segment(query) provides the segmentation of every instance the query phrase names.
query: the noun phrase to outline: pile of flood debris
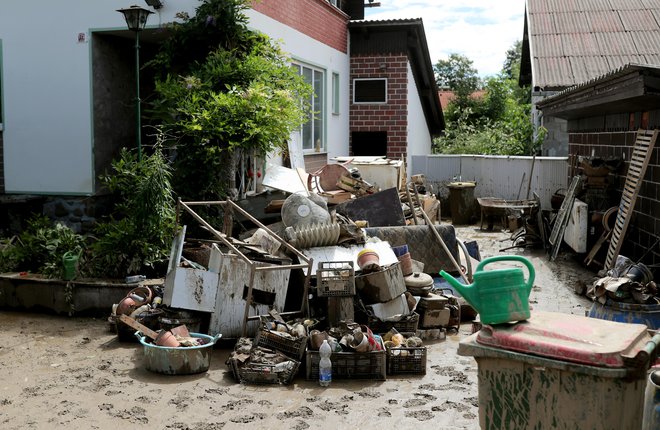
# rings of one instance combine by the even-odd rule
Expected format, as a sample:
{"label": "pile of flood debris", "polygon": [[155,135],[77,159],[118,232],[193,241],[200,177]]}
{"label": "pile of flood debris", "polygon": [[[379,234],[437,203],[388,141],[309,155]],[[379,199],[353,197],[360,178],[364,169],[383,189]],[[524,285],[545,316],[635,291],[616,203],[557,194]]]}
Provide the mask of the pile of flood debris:
{"label": "pile of flood debris", "polygon": [[653,274],[647,266],[640,262],[635,263],[627,257],[618,255],[615,266],[594,282],[587,292],[587,295],[602,304],[612,301],[623,303],[649,305],[655,305],[660,304],[660,291],[653,279]]}
{"label": "pile of flood debris", "polygon": [[237,381],[245,383],[289,383],[301,367],[308,379],[318,378],[319,346],[326,339],[332,347],[333,378],[385,379],[387,374],[424,374],[426,370],[426,342],[444,339],[447,330],[457,329],[463,316],[474,317],[468,306],[437,273],[442,269],[465,281],[473,257],[456,236],[452,225],[438,225],[440,204],[420,174],[407,184],[401,162],[380,164],[396,173],[387,189],[380,188],[388,179],[378,179],[379,185],[372,184],[354,167],[349,169],[340,164],[329,165],[304,180],[300,171],[295,172],[303,188],[292,187],[283,176],[293,177],[293,173],[279,166],[277,187],[294,189],[282,202],[267,201],[270,213],[277,206],[281,218],[267,225],[258,219],[258,211],[248,211],[234,201],[178,203],[179,230],[173,242],[168,269],[162,285],[140,285],[113,308],[112,318],[119,334],[135,329],[126,326],[124,315],[152,330],[166,331],[180,323],[193,324],[200,333],[221,333],[224,339],[235,340],[235,349],[227,363]]}

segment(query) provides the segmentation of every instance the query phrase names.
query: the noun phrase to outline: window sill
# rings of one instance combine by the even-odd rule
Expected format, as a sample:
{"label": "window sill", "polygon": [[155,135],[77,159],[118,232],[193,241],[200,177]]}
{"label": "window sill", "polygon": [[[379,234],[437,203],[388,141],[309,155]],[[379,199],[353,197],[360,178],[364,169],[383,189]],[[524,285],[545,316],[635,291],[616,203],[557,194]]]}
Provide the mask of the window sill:
{"label": "window sill", "polygon": [[318,152],[314,151],[305,151],[303,154],[303,156],[323,155],[327,155],[327,151],[325,150],[323,150]]}

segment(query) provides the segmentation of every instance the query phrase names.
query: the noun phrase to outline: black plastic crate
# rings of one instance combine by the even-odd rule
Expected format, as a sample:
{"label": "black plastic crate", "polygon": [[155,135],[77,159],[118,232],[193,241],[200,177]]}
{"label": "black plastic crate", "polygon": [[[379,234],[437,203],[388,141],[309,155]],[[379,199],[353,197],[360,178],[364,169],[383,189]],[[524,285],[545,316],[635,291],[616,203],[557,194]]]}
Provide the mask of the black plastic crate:
{"label": "black plastic crate", "polygon": [[264,385],[273,384],[279,384],[286,385],[291,383],[296,375],[300,366],[300,362],[296,360],[291,360],[287,362],[275,365],[271,364],[259,364],[249,363],[242,365],[236,359],[230,360],[232,372],[236,380],[244,384]]}
{"label": "black plastic crate", "polygon": [[263,328],[258,331],[254,344],[254,345],[276,350],[298,361],[301,361],[305,353],[308,341],[308,336],[306,336],[295,338],[285,337],[277,332]]}
{"label": "black plastic crate", "polygon": [[415,374],[426,375],[427,347],[402,347],[400,348],[390,348],[387,352],[387,375],[406,374]]}
{"label": "black plastic crate", "polygon": [[[382,351],[362,352],[333,352],[330,359],[332,364],[332,379],[362,379],[385,380],[387,372],[386,357],[386,352],[383,347]],[[318,380],[319,370],[320,355],[318,351],[308,350],[306,356],[306,380]]]}
{"label": "black plastic crate", "polygon": [[382,334],[389,332],[393,328],[400,333],[407,337],[415,335],[417,331],[420,317],[415,311],[411,315],[407,316],[401,320],[392,322],[388,321],[382,321],[372,316],[368,316],[367,326],[371,329],[373,333]]}

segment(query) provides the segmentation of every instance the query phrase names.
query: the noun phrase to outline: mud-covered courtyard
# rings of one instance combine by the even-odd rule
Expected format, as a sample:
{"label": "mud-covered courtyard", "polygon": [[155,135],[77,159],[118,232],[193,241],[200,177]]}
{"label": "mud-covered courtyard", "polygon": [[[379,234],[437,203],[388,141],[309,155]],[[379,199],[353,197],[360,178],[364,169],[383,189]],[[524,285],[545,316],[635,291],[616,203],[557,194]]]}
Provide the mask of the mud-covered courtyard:
{"label": "mud-covered courtyard", "polygon": [[[329,388],[320,388],[316,382],[304,380],[304,362],[300,374],[289,386],[254,386],[237,384],[224,363],[231,349],[214,348],[208,373],[188,376],[166,376],[148,372],[142,365],[143,347],[138,343],[119,342],[105,318],[96,319],[47,315],[3,310],[0,314],[0,367],[2,378],[0,385],[0,429],[109,429],[132,428],[157,429],[215,429],[254,428],[300,429],[359,429],[392,428],[479,429],[477,367],[475,359],[456,355],[458,342],[472,333],[472,323],[463,323],[459,332],[449,332],[445,341],[426,341],[428,349],[427,373],[423,376],[388,376],[386,381],[353,380],[335,380]],[[571,254],[562,251],[556,261],[550,263],[543,250],[512,249],[506,253],[528,256],[537,272],[530,299],[533,309],[582,315],[589,309],[590,301],[574,293],[576,285],[589,282],[594,275],[580,266]],[[481,231],[477,226],[457,227],[457,236],[462,240],[478,240],[482,257],[500,255],[499,249],[509,245],[509,233]]]}

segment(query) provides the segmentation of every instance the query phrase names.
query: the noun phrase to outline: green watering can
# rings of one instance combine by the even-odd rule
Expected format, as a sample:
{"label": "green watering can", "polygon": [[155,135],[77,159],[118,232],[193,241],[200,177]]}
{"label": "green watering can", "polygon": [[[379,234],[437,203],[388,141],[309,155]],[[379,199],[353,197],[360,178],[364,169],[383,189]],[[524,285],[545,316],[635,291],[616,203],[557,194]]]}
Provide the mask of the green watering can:
{"label": "green watering can", "polygon": [[[465,298],[467,302],[475,308],[479,314],[482,324],[496,324],[508,322],[525,320],[530,317],[529,302],[529,297],[535,276],[535,272],[533,266],[526,258],[515,255],[503,255],[484,259],[477,267],[473,276],[473,283],[469,285],[462,284],[443,270],[438,273]],[[527,267],[529,274],[527,282],[525,282],[522,269],[517,267],[491,270],[482,270],[486,265],[498,261],[516,261],[521,262]]]}
{"label": "green watering can", "polygon": [[79,254],[72,251],[69,251],[64,254],[62,258],[63,270],[63,280],[67,280],[67,281],[75,279],[77,265],[79,258]]}

